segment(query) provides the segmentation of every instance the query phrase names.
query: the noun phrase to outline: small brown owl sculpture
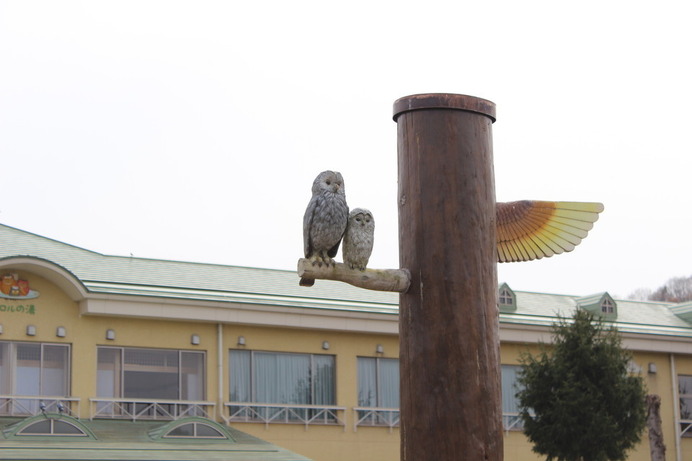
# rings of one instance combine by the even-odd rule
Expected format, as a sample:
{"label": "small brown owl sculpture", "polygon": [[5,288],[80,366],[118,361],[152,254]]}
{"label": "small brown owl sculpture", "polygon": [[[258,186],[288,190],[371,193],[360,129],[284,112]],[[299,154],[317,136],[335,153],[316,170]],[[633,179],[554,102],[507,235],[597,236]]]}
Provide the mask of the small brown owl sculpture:
{"label": "small brown owl sculpture", "polygon": [[[305,213],[303,225],[304,247],[304,253],[306,258],[312,261],[312,265],[335,265],[333,259],[336,255],[347,225],[349,211],[345,196],[345,190],[343,178],[339,172],[329,171],[324,171],[317,176],[313,183],[312,190],[312,196]],[[300,286],[310,286],[314,285],[314,279],[301,278]]]}
{"label": "small brown owl sculpture", "polygon": [[344,263],[351,269],[365,270],[373,248],[375,222],[371,212],[365,209],[357,208],[351,211],[349,215],[347,228],[344,236],[343,247],[343,253]]}

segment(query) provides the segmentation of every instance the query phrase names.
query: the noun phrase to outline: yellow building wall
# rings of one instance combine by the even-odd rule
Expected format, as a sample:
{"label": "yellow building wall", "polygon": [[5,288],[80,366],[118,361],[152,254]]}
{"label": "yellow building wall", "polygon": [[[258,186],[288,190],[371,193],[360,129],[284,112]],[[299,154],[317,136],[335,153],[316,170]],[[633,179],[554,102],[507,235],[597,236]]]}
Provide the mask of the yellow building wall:
{"label": "yellow building wall", "polygon": [[[231,349],[242,349],[262,351],[289,352],[334,355],[336,364],[336,406],[345,407],[345,411],[340,415],[345,422],[345,426],[331,426],[280,424],[241,423],[231,422],[233,427],[318,461],[343,461],[356,459],[364,461],[399,460],[399,428],[390,431],[386,428],[376,427],[359,427],[354,431],[355,417],[353,408],[358,406],[357,357],[371,357],[398,358],[399,350],[398,337],[327,331],[309,331],[294,329],[257,327],[237,325],[224,325],[224,342]],[[246,342],[245,346],[237,346],[237,336],[243,336]],[[224,378],[225,399],[228,400],[228,376]],[[328,351],[321,348],[324,341],[330,342]],[[376,354],[377,345],[382,345],[384,353]]]}
{"label": "yellow building wall", "polygon": [[[216,326],[212,324],[175,322],[155,320],[80,315],[78,303],[71,300],[51,282],[34,274],[18,272],[19,277],[30,281],[30,288],[39,292],[39,297],[28,300],[16,300],[0,299],[0,305],[15,306],[14,312],[0,311],[0,322],[3,326],[3,333],[0,337],[0,341],[27,341],[71,345],[71,374],[70,383],[72,396],[80,398],[78,415],[83,418],[91,417],[89,398],[96,398],[97,368],[97,346],[180,349],[206,352],[207,399],[215,402],[217,393],[217,367]],[[15,312],[18,305],[33,306],[33,314]],[[28,325],[36,326],[36,336],[28,336],[25,331]],[[66,336],[62,338],[56,336],[56,331],[59,326],[66,328]],[[191,334],[200,335],[200,345],[191,345]],[[109,328],[115,331],[115,340],[106,340],[106,332]]]}
{"label": "yellow building wall", "polygon": [[[371,334],[228,324],[222,325],[221,366],[221,401],[219,395],[218,325],[209,323],[173,321],[106,316],[80,315],[79,306],[48,280],[33,274],[20,272],[19,277],[29,279],[31,288],[40,292],[40,297],[30,300],[0,300],[0,323],[3,327],[0,341],[27,341],[71,344],[71,394],[81,399],[79,415],[84,418],[90,417],[89,399],[96,397],[97,367],[97,346],[180,349],[206,352],[206,401],[217,402],[217,409],[227,414],[221,403],[229,400],[228,354],[230,349],[304,353],[335,355],[337,406],[347,408],[341,415],[345,425],[328,426],[291,424],[231,423],[233,427],[318,461],[395,461],[399,459],[399,428],[356,427],[353,408],[358,406],[357,393],[357,356],[397,358],[399,353],[398,337],[394,335]],[[668,460],[676,460],[675,417],[673,390],[676,378],[672,372],[670,354],[636,352],[633,361],[640,366],[649,392],[659,394],[662,399],[661,415]],[[530,461],[543,459],[531,451],[531,445],[519,430],[504,433],[505,461]],[[501,347],[501,363],[517,365],[522,351],[538,352],[537,345],[503,343]],[[630,461],[646,461],[650,459],[647,434],[645,430],[641,442],[629,457]],[[676,374],[692,374],[692,356],[675,356]],[[692,460],[692,438],[683,438],[680,442],[681,460]],[[27,336],[26,328],[29,324],[36,327],[36,336]],[[66,329],[66,337],[56,337],[56,330],[60,325]],[[656,364],[656,374],[646,373],[649,362]],[[106,340],[107,329],[115,330],[115,340]],[[193,333],[200,337],[200,345],[190,344]],[[238,346],[238,336],[245,337],[245,346]],[[382,345],[384,354],[376,354],[377,345]],[[328,351],[321,348],[324,341],[330,342]],[[27,311],[29,305],[33,306],[32,314]]]}

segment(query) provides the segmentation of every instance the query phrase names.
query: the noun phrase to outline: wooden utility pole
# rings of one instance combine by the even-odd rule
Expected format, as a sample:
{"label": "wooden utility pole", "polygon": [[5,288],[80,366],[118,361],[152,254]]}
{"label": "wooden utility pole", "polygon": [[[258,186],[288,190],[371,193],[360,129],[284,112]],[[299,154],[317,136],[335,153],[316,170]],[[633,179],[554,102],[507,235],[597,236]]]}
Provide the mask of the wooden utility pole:
{"label": "wooden utility pole", "polygon": [[426,94],[404,97],[394,102],[394,118],[398,126],[399,238],[400,267],[410,270],[410,288],[400,296],[401,444],[401,461],[448,460],[501,461],[503,456],[499,356],[499,330],[497,300],[495,198],[491,130],[495,117],[495,105],[489,101],[469,96],[449,94]]}

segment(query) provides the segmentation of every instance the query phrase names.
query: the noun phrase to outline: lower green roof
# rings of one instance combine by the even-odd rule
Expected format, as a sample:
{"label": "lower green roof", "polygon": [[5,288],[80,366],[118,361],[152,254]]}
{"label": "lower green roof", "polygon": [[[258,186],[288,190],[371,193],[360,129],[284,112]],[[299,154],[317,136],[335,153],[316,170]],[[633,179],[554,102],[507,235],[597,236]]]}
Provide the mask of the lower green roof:
{"label": "lower green roof", "polygon": [[[0,438],[0,460],[126,460],[215,461],[219,460],[236,461],[309,461],[309,459],[230,427],[222,427],[231,437],[225,440],[205,439],[169,439],[151,436],[172,425],[171,421],[136,422],[112,420],[74,420],[74,422],[88,429],[95,437],[42,436],[17,436],[13,428],[23,427],[35,420],[51,416],[39,415],[27,418],[0,418],[0,429],[3,434]],[[200,422],[203,418],[188,418],[192,421]],[[219,426],[215,422],[207,420],[206,423]],[[175,421],[183,424],[183,419]]]}

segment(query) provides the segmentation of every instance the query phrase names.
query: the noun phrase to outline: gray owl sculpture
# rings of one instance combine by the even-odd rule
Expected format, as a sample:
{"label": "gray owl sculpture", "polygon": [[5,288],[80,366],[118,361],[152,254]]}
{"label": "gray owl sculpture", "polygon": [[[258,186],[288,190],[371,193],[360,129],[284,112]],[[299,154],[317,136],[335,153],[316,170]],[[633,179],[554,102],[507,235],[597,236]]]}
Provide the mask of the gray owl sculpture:
{"label": "gray owl sculpture", "polygon": [[347,227],[343,242],[343,253],[344,263],[351,269],[365,270],[373,248],[375,223],[372,214],[368,209],[356,208],[351,211],[349,215]]}
{"label": "gray owl sculpture", "polygon": [[[344,182],[340,172],[324,171],[317,176],[313,183],[312,190],[312,197],[305,212],[303,225],[304,247],[304,253],[306,258],[312,261],[313,265],[335,265],[333,259],[336,255],[347,226],[349,211],[345,196]],[[314,285],[314,279],[301,278],[300,286],[310,286]]]}

